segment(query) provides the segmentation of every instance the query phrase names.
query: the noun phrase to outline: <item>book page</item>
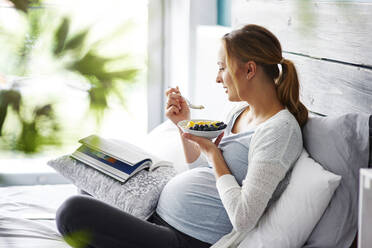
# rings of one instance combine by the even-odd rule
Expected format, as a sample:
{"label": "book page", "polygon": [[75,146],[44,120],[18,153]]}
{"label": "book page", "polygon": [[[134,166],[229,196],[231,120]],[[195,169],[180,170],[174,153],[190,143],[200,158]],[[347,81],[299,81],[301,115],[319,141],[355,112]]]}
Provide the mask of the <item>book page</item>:
{"label": "book page", "polygon": [[82,162],[87,165],[92,167],[98,170],[111,177],[112,177],[121,182],[125,182],[125,181],[129,176],[129,175],[120,171],[114,169],[86,155],[85,154],[78,151],[76,151],[70,156]]}
{"label": "book page", "polygon": [[115,140],[105,139],[100,137],[96,135],[92,135],[80,140],[79,142],[88,146],[92,148],[100,151],[119,160],[126,162],[129,164],[134,165],[142,161],[147,159],[151,159],[153,164],[162,165],[162,164],[167,165],[172,164],[171,162],[162,160],[156,156],[128,142]]}
{"label": "book page", "polygon": [[150,166],[150,170],[152,170],[160,166],[173,166],[173,163],[169,161],[162,159],[153,154],[148,151],[145,151],[145,150],[127,142],[120,140],[110,140],[114,143],[119,144],[117,145],[127,146],[128,144],[135,149],[138,149],[138,152],[143,152],[141,153],[146,154],[147,158],[150,158],[152,161],[152,165]]}

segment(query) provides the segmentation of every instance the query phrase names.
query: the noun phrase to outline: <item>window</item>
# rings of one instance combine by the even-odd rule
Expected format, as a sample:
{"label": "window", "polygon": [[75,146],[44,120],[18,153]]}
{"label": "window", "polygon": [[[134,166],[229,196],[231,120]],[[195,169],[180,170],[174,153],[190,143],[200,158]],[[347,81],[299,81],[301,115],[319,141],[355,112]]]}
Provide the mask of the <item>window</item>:
{"label": "window", "polygon": [[[17,12],[7,0],[0,0],[0,92],[10,88],[12,83],[18,80],[23,105],[20,110],[25,121],[29,121],[35,112],[35,108],[46,103],[52,103],[56,116],[55,121],[59,129],[57,140],[61,146],[45,146],[30,153],[32,158],[53,157],[72,152],[78,145],[78,139],[94,133],[110,138],[125,139],[131,141],[137,141],[147,133],[147,44],[148,0],[137,1],[125,0],[88,1],[84,0],[44,1],[44,5],[40,8],[30,8],[29,13],[35,14],[34,18],[40,18],[39,27],[33,27],[39,36],[35,39],[29,35],[29,20]],[[108,70],[114,71],[123,68],[139,68],[133,83],[126,82],[117,87],[119,82],[115,80],[112,85],[117,88],[107,96],[107,108],[102,115],[93,115],[88,111],[90,105],[86,79],[65,68],[70,60],[82,55],[89,47],[94,47],[94,52],[103,58],[116,58],[124,54],[129,54],[129,58],[122,58],[107,64]],[[14,144],[24,127],[12,109],[8,107],[9,117],[6,118],[0,138],[0,159],[8,159],[16,157],[20,159],[31,158]],[[85,30],[89,29],[85,45],[78,54],[56,57],[53,53],[56,31],[66,16],[70,19],[69,33],[77,35]],[[20,64],[21,53],[29,55],[28,61]],[[6,171],[6,167],[1,163],[0,173]],[[102,117],[96,126],[97,117]],[[124,105],[120,104],[123,99]],[[41,132],[46,129],[40,128]]]}

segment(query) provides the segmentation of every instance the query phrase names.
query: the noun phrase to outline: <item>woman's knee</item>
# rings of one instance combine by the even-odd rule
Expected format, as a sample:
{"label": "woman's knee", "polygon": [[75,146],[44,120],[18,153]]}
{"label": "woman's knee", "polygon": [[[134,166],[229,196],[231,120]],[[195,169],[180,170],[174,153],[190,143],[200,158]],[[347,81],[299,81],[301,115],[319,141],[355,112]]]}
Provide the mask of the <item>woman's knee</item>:
{"label": "woman's knee", "polygon": [[62,204],[58,209],[56,213],[56,224],[58,229],[61,234],[66,234],[71,231],[73,223],[80,219],[80,218],[84,212],[85,207],[87,202],[89,201],[88,196],[75,195],[70,197],[62,203]]}

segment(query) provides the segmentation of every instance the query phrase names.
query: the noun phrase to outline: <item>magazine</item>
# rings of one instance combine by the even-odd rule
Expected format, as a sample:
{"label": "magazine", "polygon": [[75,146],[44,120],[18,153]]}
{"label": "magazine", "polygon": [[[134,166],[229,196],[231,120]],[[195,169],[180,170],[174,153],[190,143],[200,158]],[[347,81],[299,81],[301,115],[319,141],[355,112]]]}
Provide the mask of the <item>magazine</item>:
{"label": "magazine", "polygon": [[172,166],[171,162],[163,160],[148,152],[130,143],[122,141],[119,142],[114,140],[105,139],[96,135],[91,135],[78,141],[82,144],[75,152],[71,153],[71,157],[87,165],[92,167],[121,182],[125,182],[129,178],[138,172],[144,169],[149,169],[150,171],[160,166]]}

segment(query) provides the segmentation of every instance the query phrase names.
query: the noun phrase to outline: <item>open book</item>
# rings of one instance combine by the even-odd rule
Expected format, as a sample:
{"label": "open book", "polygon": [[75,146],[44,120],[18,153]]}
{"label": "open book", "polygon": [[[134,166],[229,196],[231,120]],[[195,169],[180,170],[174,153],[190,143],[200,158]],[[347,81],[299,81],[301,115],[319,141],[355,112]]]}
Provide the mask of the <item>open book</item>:
{"label": "open book", "polygon": [[130,177],[142,170],[148,168],[152,170],[160,166],[172,166],[171,162],[163,160],[136,146],[130,143],[122,141],[119,142],[112,140],[102,138],[96,135],[91,135],[78,141],[83,144],[74,152],[70,155],[75,159],[80,161],[87,165],[92,167],[121,182],[125,182]]}

